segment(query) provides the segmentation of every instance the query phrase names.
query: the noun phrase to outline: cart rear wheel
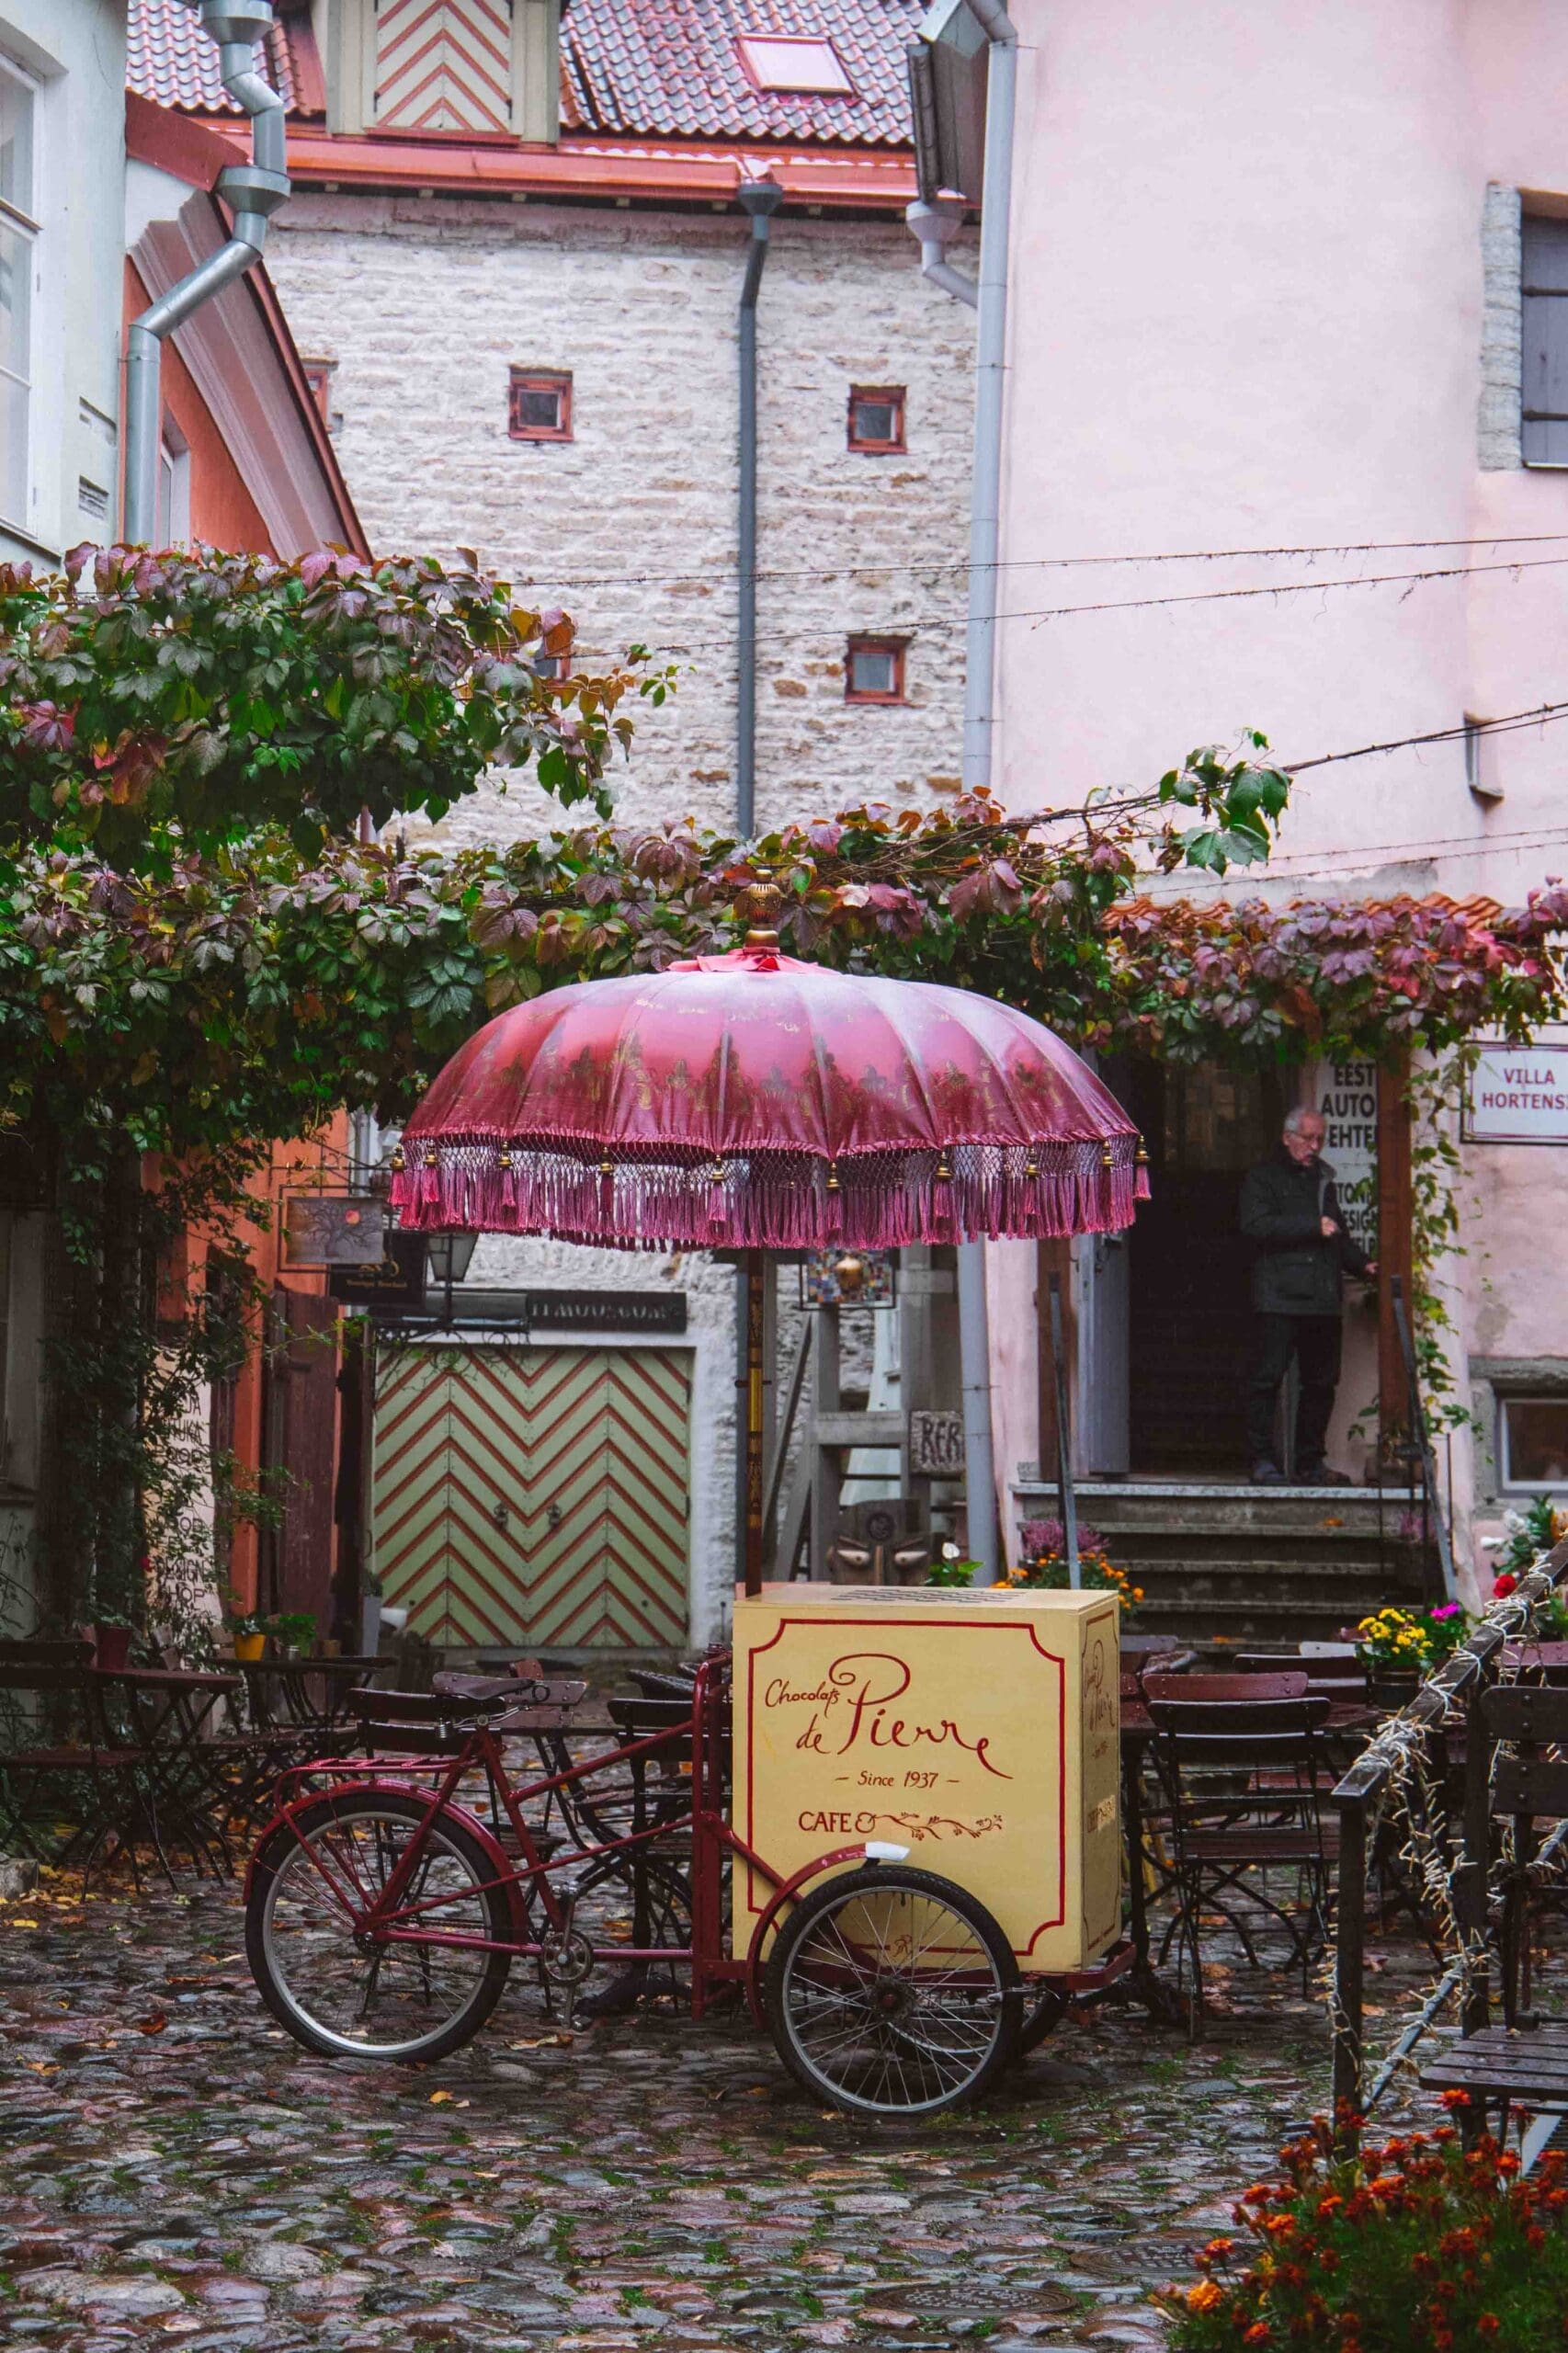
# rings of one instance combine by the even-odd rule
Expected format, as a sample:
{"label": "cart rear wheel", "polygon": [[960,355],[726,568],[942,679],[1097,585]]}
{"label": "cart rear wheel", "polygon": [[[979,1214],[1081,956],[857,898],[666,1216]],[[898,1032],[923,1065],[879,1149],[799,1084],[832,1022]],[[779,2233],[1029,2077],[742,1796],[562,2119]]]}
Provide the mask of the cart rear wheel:
{"label": "cart rear wheel", "polygon": [[993,1915],[965,1891],[940,1876],[910,1868],[875,1864],[822,1882],[802,1896],[777,1935],[765,1972],[764,1997],[771,2032],[784,2063],[809,2092],[851,2113],[889,2116],[937,2113],[976,2097],[1017,2052],[1023,1998],[1016,1959]]}

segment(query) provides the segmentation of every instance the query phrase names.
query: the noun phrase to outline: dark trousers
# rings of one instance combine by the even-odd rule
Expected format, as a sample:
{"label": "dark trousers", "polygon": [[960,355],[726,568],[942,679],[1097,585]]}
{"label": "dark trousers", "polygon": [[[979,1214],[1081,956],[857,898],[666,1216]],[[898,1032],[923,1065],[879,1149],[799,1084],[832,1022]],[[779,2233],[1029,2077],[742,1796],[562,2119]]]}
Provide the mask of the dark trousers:
{"label": "dark trousers", "polygon": [[1341,1363],[1341,1321],[1339,1316],[1263,1313],[1256,1315],[1256,1349],[1246,1398],[1247,1443],[1250,1461],[1273,1459],[1276,1398],[1293,1356],[1299,1365],[1300,1391],[1295,1439],[1295,1472],[1311,1472],[1322,1465]]}

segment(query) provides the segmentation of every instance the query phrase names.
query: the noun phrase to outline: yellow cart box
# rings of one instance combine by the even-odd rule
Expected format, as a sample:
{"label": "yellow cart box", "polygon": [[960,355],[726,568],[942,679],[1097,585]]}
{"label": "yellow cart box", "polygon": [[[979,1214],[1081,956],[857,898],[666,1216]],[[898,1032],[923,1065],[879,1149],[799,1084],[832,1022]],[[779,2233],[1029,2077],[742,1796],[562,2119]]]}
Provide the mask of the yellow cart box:
{"label": "yellow cart box", "polygon": [[[907,1847],[910,1862],[944,1875],[980,1899],[995,1916],[1025,1972],[1065,1973],[1087,1967],[1111,1947],[1120,1929],[1118,1602],[1105,1592],[835,1586],[794,1582],[735,1599],[733,1635],[733,1824],[751,1850],[783,1880],[823,1853],[869,1840]],[[737,1949],[765,1910],[772,1887],[761,1872],[737,1865]]]}

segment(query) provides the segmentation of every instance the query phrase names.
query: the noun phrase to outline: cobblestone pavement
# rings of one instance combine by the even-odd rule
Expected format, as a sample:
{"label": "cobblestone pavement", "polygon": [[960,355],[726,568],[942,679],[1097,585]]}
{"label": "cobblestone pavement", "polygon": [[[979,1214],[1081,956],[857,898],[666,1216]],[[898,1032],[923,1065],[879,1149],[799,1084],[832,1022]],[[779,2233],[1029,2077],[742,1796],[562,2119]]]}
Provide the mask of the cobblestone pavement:
{"label": "cobblestone pavement", "polygon": [[1234,2005],[1199,2049],[1125,2011],[1062,2030],[978,2111],[913,2129],[869,2129],[821,2111],[798,2091],[742,2015],[694,2024],[672,2006],[562,2036],[519,1966],[492,2023],[470,2049],[436,2069],[373,2071],[311,2057],[270,2026],[247,1975],[234,1889],[131,1899],[62,1882],[0,1906],[0,2344],[77,2353],[174,2342],[186,2348],[507,2347],[607,2353],[646,2344],[675,2353],[826,2347],[1156,2347],[1165,2340],[1145,2292],[1183,2269],[1187,2248],[1227,2218],[1230,2197],[1271,2163],[1284,2127],[1322,2106],[1327,2058],[1321,2012],[1280,1975],[1227,1981]]}

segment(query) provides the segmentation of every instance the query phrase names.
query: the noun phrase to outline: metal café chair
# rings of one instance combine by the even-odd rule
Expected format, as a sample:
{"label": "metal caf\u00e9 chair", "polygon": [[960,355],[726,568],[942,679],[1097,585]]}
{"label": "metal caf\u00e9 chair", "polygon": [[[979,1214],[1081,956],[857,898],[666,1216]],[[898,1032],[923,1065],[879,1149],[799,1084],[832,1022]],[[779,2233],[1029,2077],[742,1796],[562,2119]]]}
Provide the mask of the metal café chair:
{"label": "metal caf\u00e9 chair", "polygon": [[[0,1641],[0,1843],[16,1842],[40,1862],[67,1863],[85,1844],[84,1885],[100,1851],[112,1841],[129,1856],[135,1886],[142,1887],[135,1836],[148,1820],[139,1779],[141,1755],[135,1745],[111,1738],[91,1673],[94,1653],[91,1641]],[[68,1834],[61,1844],[47,1843],[40,1808],[55,1807]],[[173,1880],[156,1834],[155,1815],[149,1824],[163,1870]],[[40,1719],[53,1720],[58,1737],[42,1738]]]}
{"label": "metal caf\u00e9 chair", "polygon": [[[1168,1795],[1174,1844],[1176,1914],[1166,1933],[1161,1959],[1176,1938],[1190,1968],[1189,2028],[1200,2033],[1205,2006],[1202,1951],[1204,1915],[1217,1911],[1232,1925],[1251,1965],[1262,1965],[1246,1910],[1255,1906],[1282,1927],[1289,1940],[1289,1961],[1301,1963],[1305,1985],[1312,1954],[1326,1935],[1333,1828],[1324,1818],[1321,1732],[1330,1703],[1309,1693],[1304,1671],[1266,1675],[1147,1677],[1143,1688],[1156,1732],[1156,1757]],[[1283,1867],[1298,1881],[1298,1902],[1283,1904],[1268,1892],[1268,1880]]]}

